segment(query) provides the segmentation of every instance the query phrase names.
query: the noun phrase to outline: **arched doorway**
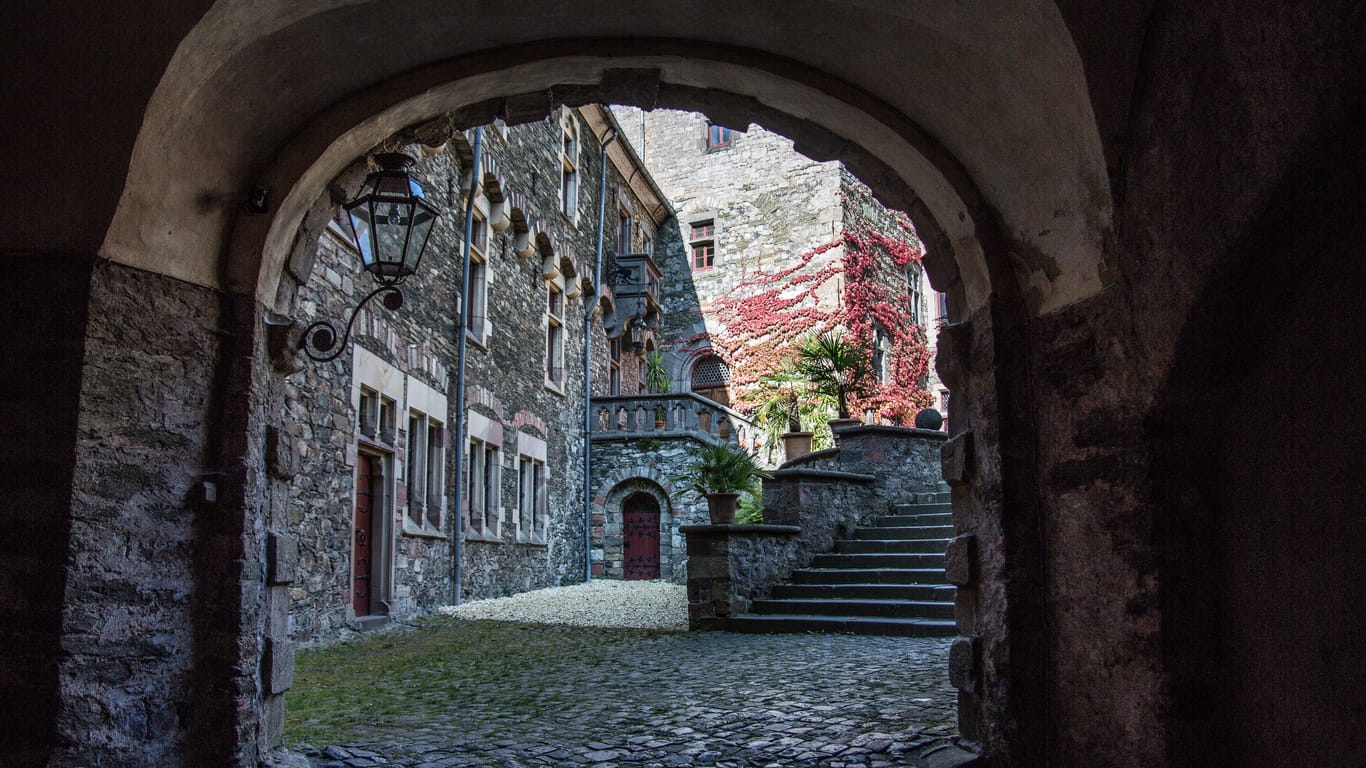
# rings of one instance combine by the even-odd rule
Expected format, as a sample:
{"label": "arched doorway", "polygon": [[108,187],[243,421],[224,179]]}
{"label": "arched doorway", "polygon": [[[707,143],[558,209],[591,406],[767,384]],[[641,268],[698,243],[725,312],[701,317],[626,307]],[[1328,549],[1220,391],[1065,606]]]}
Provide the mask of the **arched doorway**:
{"label": "arched doorway", "polygon": [[658,502],[651,494],[637,493],[627,498],[622,504],[623,530],[623,578],[629,580],[651,580],[660,578],[660,510]]}

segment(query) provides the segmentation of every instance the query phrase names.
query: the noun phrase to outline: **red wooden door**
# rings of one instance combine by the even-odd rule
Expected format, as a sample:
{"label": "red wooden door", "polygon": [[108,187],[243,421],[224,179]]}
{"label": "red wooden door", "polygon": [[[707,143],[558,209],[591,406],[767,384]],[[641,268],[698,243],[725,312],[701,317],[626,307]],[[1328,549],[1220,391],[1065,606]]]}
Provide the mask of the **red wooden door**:
{"label": "red wooden door", "polygon": [[636,494],[627,498],[623,504],[623,542],[624,578],[638,580],[656,579],[660,577],[660,508],[655,498],[647,494]]}
{"label": "red wooden door", "polygon": [[362,454],[358,456],[357,469],[355,511],[353,530],[352,587],[352,605],[356,616],[368,616],[371,612],[371,572],[374,519],[373,487],[374,483],[372,457]]}

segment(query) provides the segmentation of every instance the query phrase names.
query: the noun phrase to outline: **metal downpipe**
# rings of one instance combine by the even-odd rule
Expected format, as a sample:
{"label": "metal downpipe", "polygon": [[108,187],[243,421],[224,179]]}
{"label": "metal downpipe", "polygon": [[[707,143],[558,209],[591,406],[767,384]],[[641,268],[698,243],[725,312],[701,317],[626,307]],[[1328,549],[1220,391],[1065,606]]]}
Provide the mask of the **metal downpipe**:
{"label": "metal downpipe", "polygon": [[470,172],[470,185],[466,201],[463,246],[462,288],[459,295],[460,308],[457,332],[457,369],[454,395],[456,432],[454,441],[455,465],[453,490],[455,499],[455,518],[452,527],[452,553],[453,605],[460,605],[462,601],[463,519],[463,478],[466,417],[465,390],[465,367],[467,348],[466,330],[469,320],[470,302],[466,300],[470,290],[471,249],[474,199],[478,188],[482,141],[482,127],[476,127]]}
{"label": "metal downpipe", "polygon": [[591,484],[591,324],[594,311],[599,307],[602,290],[602,270],[606,200],[606,182],[608,173],[607,156],[608,146],[619,137],[615,129],[610,129],[606,139],[601,141],[599,207],[595,261],[593,303],[585,305],[583,338],[584,342],[583,358],[584,362],[584,417],[583,421],[584,457],[583,473],[584,491],[583,507],[584,525],[585,563],[584,580],[589,583],[592,579],[591,558],[591,515],[593,490]]}

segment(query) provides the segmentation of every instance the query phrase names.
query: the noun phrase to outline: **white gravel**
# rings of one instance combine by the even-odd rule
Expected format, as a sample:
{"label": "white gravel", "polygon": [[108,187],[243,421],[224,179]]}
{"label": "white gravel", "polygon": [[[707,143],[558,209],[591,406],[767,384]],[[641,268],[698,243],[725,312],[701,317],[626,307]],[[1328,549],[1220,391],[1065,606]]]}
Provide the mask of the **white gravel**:
{"label": "white gravel", "polygon": [[467,619],[484,619],[528,623],[596,627],[686,630],[688,606],[685,586],[658,581],[621,581],[604,579],[571,586],[542,589],[501,598],[473,601],[458,606],[446,606],[437,610],[442,614]]}

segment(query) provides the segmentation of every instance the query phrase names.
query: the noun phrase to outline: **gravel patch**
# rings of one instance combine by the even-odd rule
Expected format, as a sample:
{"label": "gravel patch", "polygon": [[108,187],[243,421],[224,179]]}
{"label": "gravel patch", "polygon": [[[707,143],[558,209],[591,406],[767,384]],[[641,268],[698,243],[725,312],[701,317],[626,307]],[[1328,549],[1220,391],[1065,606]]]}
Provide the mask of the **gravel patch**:
{"label": "gravel patch", "polygon": [[688,605],[685,586],[659,581],[635,581],[595,580],[588,583],[530,591],[506,597],[468,602],[460,606],[447,606],[437,609],[440,614],[466,619],[484,619],[523,623],[596,627],[654,629],[687,631]]}

